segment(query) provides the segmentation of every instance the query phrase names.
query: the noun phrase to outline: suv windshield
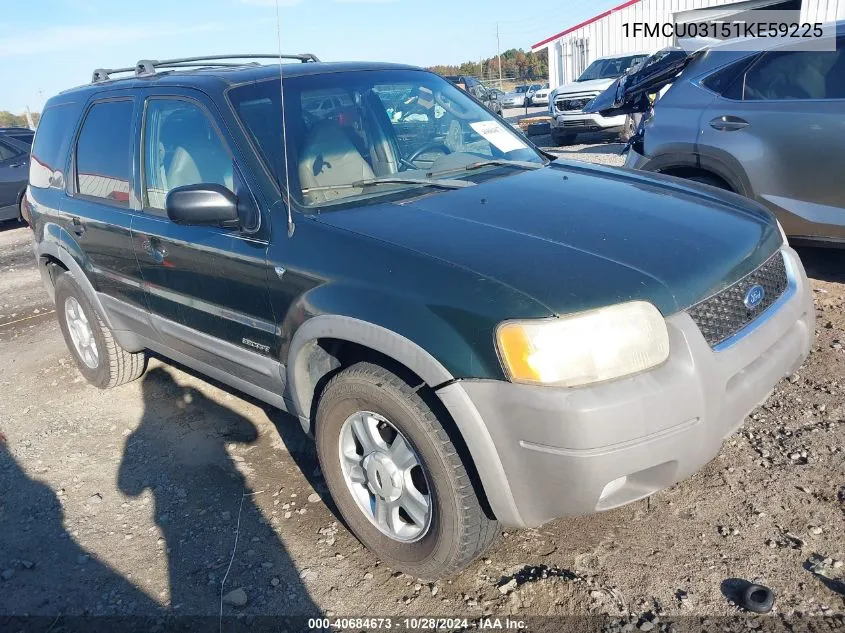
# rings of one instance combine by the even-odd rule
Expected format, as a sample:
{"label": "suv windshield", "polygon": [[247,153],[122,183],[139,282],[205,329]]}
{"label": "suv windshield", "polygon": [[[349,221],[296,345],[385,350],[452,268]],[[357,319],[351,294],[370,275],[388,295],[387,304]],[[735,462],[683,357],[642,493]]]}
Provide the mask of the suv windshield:
{"label": "suv windshield", "polygon": [[279,81],[267,80],[235,87],[229,91],[230,102],[270,171],[281,184],[286,170],[282,139],[287,138],[287,176],[291,198],[301,206],[311,208],[384,196],[416,195],[424,186],[445,189],[472,184],[493,169],[498,177],[517,172],[508,165],[521,169],[528,163],[543,166],[544,160],[523,138],[474,101],[466,93],[433,73],[411,70],[379,70],[297,76],[284,78],[286,132],[282,131]]}
{"label": "suv windshield", "polygon": [[627,70],[647,57],[646,55],[632,56],[608,59],[603,59],[597,60],[591,64],[587,68],[576,81],[581,82],[601,79],[616,78],[624,74]]}

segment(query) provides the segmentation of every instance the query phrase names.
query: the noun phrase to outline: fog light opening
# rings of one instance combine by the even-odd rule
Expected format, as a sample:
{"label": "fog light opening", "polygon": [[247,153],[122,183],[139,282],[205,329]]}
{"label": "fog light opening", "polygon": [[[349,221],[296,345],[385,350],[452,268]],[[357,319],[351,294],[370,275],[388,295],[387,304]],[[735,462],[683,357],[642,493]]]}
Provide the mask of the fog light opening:
{"label": "fog light opening", "polygon": [[605,500],[616,492],[623,488],[628,483],[628,477],[626,475],[613,480],[605,485],[601,493],[599,501]]}

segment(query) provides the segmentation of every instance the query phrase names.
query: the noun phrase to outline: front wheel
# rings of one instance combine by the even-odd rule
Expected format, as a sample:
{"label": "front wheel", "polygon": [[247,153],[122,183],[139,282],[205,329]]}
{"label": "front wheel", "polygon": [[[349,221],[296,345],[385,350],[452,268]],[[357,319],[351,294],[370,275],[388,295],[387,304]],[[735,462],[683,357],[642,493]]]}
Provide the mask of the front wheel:
{"label": "front wheel", "polygon": [[630,114],[626,116],[625,125],[619,135],[619,139],[624,143],[626,143],[636,135],[637,129],[639,124],[637,118],[633,115]]}
{"label": "front wheel", "polygon": [[474,488],[467,468],[441,420],[421,395],[397,375],[380,366],[369,363],[358,363],[338,373],[327,385],[319,401],[316,417],[316,437],[318,457],[330,491],[345,522],[358,539],[392,568],[425,579],[438,579],[460,571],[486,550],[498,534],[498,522],[487,517]]}

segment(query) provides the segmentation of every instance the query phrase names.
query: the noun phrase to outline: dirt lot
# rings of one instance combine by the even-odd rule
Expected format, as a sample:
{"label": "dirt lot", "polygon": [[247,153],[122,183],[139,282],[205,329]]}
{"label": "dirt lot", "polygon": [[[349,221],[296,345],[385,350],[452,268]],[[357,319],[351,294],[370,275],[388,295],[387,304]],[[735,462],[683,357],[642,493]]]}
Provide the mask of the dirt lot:
{"label": "dirt lot", "polygon": [[[8,450],[0,450],[0,631],[4,615],[42,614],[61,631],[60,615],[196,614],[218,616],[222,594],[244,606],[222,605],[224,614],[437,615],[442,616],[608,614],[628,616],[645,631],[653,619],[681,615],[720,616],[739,612],[728,600],[743,579],[761,581],[775,589],[777,614],[845,614],[845,421],[845,257],[841,251],[801,250],[814,284],[819,330],[811,359],[797,374],[779,384],[771,397],[725,445],[721,455],[696,476],[646,500],[599,515],[548,524],[537,530],[504,533],[485,557],[456,578],[431,585],[392,573],[345,531],[328,504],[312,446],[291,419],[240,394],[157,359],[143,379],[111,391],[99,391],[82,380],[67,350],[33,264],[29,229],[6,226],[0,228],[0,422]],[[609,154],[606,144],[591,150],[576,146],[564,152],[601,161]]]}

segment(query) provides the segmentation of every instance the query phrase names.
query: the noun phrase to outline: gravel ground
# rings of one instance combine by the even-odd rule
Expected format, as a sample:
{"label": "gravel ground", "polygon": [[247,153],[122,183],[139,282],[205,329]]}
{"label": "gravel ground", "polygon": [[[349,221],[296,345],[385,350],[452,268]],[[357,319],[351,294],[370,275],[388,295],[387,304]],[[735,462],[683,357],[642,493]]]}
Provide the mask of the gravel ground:
{"label": "gravel ground", "polygon": [[[29,229],[0,226],[0,382],[0,584],[0,631],[6,615],[49,615],[48,625],[61,615],[207,615],[229,615],[294,614],[499,617],[612,614],[645,631],[674,617],[719,617],[741,613],[731,600],[744,581],[757,580],[775,588],[777,615],[834,616],[801,621],[841,628],[845,611],[845,441],[845,265],[841,251],[801,250],[811,276],[818,315],[817,340],[809,361],[746,420],[745,427],[727,440],[720,455],[697,475],[649,499],[598,515],[548,524],[539,529],[504,533],[484,558],[455,578],[429,585],[388,570],[347,532],[334,514],[310,444],[294,420],[235,391],[155,358],[143,379],[110,391],[98,391],[81,379],[64,344],[32,260]],[[557,148],[571,158],[610,161],[615,143]],[[740,622],[740,627],[760,628],[762,622]]]}
{"label": "gravel ground", "polygon": [[[617,135],[601,133],[579,134],[575,144],[564,146],[556,146],[553,142],[550,134],[539,135],[530,137],[537,146],[546,151],[566,159],[579,160],[600,164],[620,167],[624,165],[625,157],[621,154],[624,144],[618,141]],[[545,115],[548,111],[548,107],[537,107],[529,108],[527,115],[524,108],[508,109],[504,111],[505,119],[515,125],[521,118]]]}

